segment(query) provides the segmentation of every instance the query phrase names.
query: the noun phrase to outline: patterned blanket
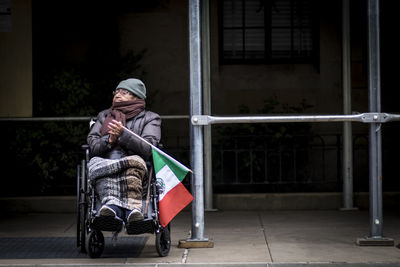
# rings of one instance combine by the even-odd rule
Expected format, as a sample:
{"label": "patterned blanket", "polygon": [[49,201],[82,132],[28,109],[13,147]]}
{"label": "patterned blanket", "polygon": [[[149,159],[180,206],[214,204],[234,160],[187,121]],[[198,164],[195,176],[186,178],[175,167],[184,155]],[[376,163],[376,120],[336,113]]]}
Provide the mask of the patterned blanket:
{"label": "patterned blanket", "polygon": [[135,155],[113,160],[94,157],[88,162],[88,171],[89,181],[95,184],[95,189],[102,205],[107,204],[113,204],[131,210],[135,208],[141,210],[142,208],[142,181],[147,171],[146,165],[143,159],[138,156]]}

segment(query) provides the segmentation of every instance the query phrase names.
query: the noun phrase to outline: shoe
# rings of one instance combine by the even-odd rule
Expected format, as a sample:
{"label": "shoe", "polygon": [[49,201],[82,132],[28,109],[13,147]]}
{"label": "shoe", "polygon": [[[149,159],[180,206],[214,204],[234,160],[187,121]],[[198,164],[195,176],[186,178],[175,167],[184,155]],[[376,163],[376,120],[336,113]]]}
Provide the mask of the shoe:
{"label": "shoe", "polygon": [[127,217],[127,223],[129,223],[135,221],[143,220],[144,218],[142,213],[137,209],[133,209],[129,214]]}
{"label": "shoe", "polygon": [[114,210],[106,205],[104,205],[100,208],[99,212],[99,216],[110,217],[116,217],[117,214],[116,213]]}
{"label": "shoe", "polygon": [[100,209],[97,216],[94,217],[91,227],[94,229],[102,231],[110,231],[117,232],[121,231],[123,224],[123,220],[118,217],[117,215],[117,211],[115,210],[111,207],[107,205],[103,205]]}

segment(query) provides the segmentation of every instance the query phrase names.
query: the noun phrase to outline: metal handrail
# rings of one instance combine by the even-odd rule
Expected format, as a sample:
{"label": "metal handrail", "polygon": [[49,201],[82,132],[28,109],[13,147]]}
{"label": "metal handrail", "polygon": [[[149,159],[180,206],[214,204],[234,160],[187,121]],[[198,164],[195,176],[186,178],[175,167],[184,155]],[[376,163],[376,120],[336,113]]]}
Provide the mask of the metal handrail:
{"label": "metal handrail", "polygon": [[383,123],[391,121],[400,121],[400,114],[378,113],[360,113],[362,114],[346,115],[287,115],[265,116],[241,116],[237,117],[229,116],[218,116],[200,115],[196,115],[192,116],[191,121],[193,125],[209,125],[213,124],[234,123],[267,123],[290,122],[341,122],[348,121],[352,122],[375,123]]}
{"label": "metal handrail", "polygon": [[[33,122],[54,121],[88,121],[93,117],[87,116],[79,116],[73,117],[69,116],[71,117],[6,117],[0,118],[0,122],[3,121],[14,121]],[[161,119],[167,120],[172,119],[188,119],[191,117],[188,115],[160,115]]]}

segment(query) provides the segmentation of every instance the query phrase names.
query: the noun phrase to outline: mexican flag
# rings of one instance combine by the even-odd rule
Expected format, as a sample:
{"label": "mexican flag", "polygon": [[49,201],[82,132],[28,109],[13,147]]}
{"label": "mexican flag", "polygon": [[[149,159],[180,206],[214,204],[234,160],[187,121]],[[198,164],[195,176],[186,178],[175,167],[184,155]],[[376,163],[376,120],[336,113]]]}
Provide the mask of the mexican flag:
{"label": "mexican flag", "polygon": [[182,164],[167,154],[153,146],[152,149],[153,159],[157,182],[160,189],[159,204],[159,212],[160,224],[164,227],[185,207],[193,200],[193,196],[189,192],[182,183],[182,181],[190,170]]}

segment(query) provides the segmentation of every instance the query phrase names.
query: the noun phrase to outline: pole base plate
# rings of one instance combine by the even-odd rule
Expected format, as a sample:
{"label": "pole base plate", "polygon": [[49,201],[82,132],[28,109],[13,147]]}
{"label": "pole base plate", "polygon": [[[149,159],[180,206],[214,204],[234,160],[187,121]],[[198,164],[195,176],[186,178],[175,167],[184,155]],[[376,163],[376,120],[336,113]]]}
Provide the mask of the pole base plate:
{"label": "pole base plate", "polygon": [[213,248],[214,246],[214,242],[211,238],[211,240],[205,239],[207,240],[192,240],[188,239],[190,240],[179,240],[178,248]]}
{"label": "pole base plate", "polygon": [[204,211],[207,212],[216,212],[220,210],[213,208],[211,208],[207,209],[209,208],[205,208]]}
{"label": "pole base plate", "polygon": [[343,208],[338,209],[341,211],[357,211],[360,209],[356,207],[346,208],[343,207]]}
{"label": "pole base plate", "polygon": [[390,238],[380,237],[366,237],[362,238],[357,238],[356,243],[359,246],[394,246],[394,239]]}

